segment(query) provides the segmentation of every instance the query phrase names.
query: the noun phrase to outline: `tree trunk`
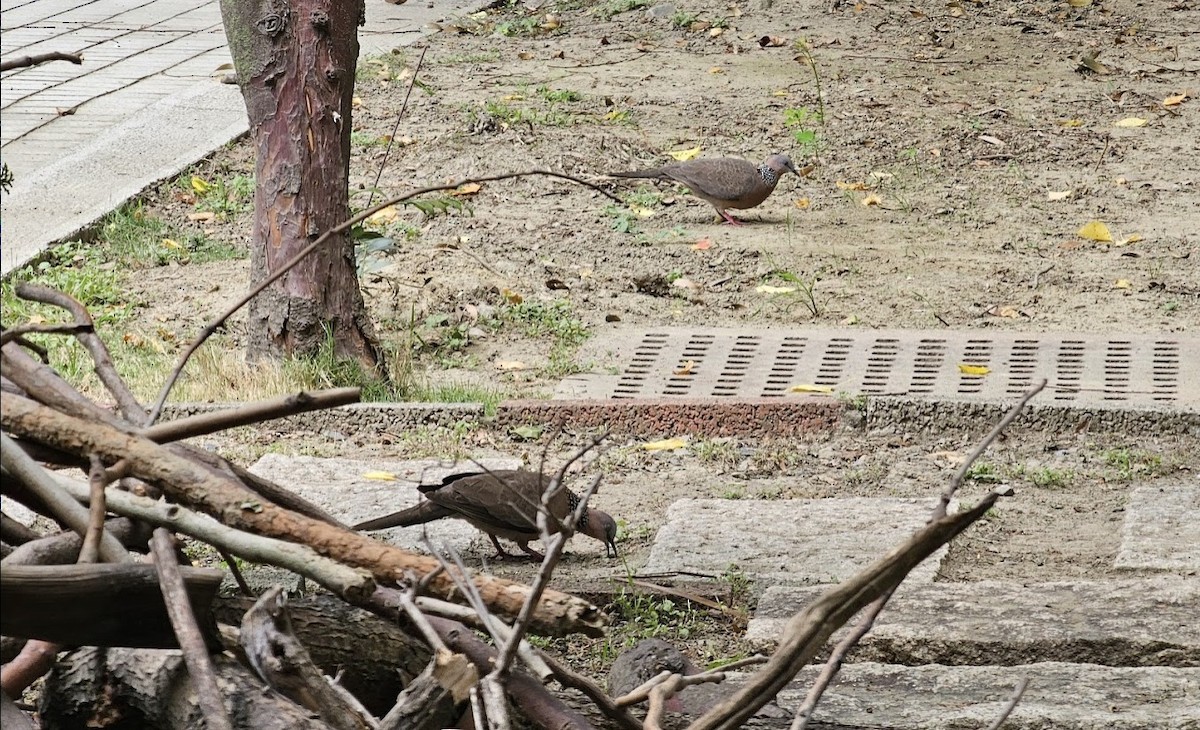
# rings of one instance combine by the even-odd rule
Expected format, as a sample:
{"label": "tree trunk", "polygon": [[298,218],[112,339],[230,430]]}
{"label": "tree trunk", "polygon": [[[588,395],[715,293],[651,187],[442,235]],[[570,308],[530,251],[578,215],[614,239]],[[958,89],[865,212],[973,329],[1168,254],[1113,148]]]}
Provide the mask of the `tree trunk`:
{"label": "tree trunk", "polygon": [[[349,218],[348,185],[352,101],[358,51],[357,28],[364,14],[364,1],[308,0],[220,0],[223,22],[248,113],[250,130],[257,149],[254,235],[252,247],[252,281],[261,282],[324,232]],[[331,336],[337,357],[353,359],[382,374],[382,357],[373,327],[367,315],[357,276],[353,243],[348,232],[333,237],[253,301],[249,306],[248,353],[251,359],[294,354],[313,354]]]}

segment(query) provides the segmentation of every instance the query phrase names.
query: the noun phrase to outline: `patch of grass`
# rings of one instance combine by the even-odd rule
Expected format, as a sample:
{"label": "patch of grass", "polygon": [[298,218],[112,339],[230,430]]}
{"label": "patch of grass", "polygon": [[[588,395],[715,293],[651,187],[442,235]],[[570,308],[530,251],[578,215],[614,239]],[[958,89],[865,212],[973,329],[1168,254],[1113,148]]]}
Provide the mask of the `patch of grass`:
{"label": "patch of grass", "polygon": [[680,599],[649,594],[623,587],[608,608],[615,621],[605,642],[605,653],[613,656],[647,638],[664,637],[668,639],[681,640],[687,639],[700,627],[701,615]]}
{"label": "patch of grass", "polygon": [[1116,448],[1103,451],[1102,457],[1106,465],[1115,469],[1122,480],[1130,481],[1139,476],[1152,476],[1160,472],[1163,466],[1162,456],[1144,451],[1126,448]]}
{"label": "patch of grass", "polygon": [[688,12],[680,10],[674,13],[671,18],[671,22],[673,26],[679,29],[687,29],[698,21],[699,17],[697,13]]}
{"label": "patch of grass", "polygon": [[355,75],[356,81],[361,82],[371,80],[377,80],[387,82],[400,78],[403,71],[407,66],[407,59],[405,53],[400,49],[393,49],[393,51],[367,57],[357,64]]}
{"label": "patch of grass", "polygon": [[617,15],[639,9],[647,8],[651,6],[651,0],[607,0],[609,1],[596,7],[592,12],[603,20],[609,20]]}
{"label": "patch of grass", "polygon": [[404,394],[407,400],[421,402],[452,403],[481,403],[484,407],[484,416],[489,417],[494,416],[499,403],[507,398],[508,394],[502,390],[483,385],[466,383],[451,383],[434,385],[420,385],[407,389]]}
{"label": "patch of grass", "polygon": [[505,126],[511,127],[520,124],[527,124],[532,126],[555,127],[567,127],[571,125],[571,115],[560,111],[542,111],[525,107],[513,106],[507,103],[498,101],[488,101],[483,104],[483,111]]}
{"label": "patch of grass", "polygon": [[1074,476],[1073,471],[1043,467],[1032,469],[1024,469],[1024,476],[1029,479],[1034,486],[1047,489],[1061,489],[1069,485]]}
{"label": "patch of grass", "polygon": [[740,500],[746,498],[746,495],[744,489],[741,485],[733,485],[725,488],[720,494],[720,498],[730,500]]}
{"label": "patch of grass", "polygon": [[495,62],[501,59],[501,55],[499,50],[491,50],[476,53],[462,54],[457,54],[451,55],[437,61],[438,65],[448,66],[487,63]]}
{"label": "patch of grass", "polygon": [[325,340],[312,356],[294,356],[282,360],[282,367],[285,374],[306,385],[310,389],[318,389],[344,387],[358,387],[362,389],[361,399],[365,402],[395,400],[398,394],[393,387],[379,380],[374,373],[367,371],[358,360],[339,356],[331,333],[327,333]]}
{"label": "patch of grass", "polygon": [[351,145],[365,149],[387,145],[388,137],[374,135],[359,131],[351,131]]}
{"label": "patch of grass", "polygon": [[639,206],[645,208],[652,208],[657,207],[661,204],[663,197],[662,193],[656,188],[642,185],[635,190],[627,191],[621,196],[630,206]]}
{"label": "patch of grass", "polygon": [[174,261],[200,263],[245,258],[248,252],[240,247],[210,238],[194,231],[185,231],[147,212],[140,202],[129,202],[109,214],[101,223],[98,240],[90,245],[105,251],[107,257],[127,267],[158,266]]}
{"label": "patch of grass", "polygon": [[847,470],[843,478],[847,486],[856,489],[881,487],[889,469],[886,464],[877,462],[868,464],[864,466]]}
{"label": "patch of grass", "polygon": [[586,326],[575,314],[569,301],[561,299],[549,303],[537,302],[525,302],[507,305],[500,310],[490,324],[497,331],[510,327],[516,329],[525,337],[534,338],[550,337],[552,341],[548,364],[542,370],[542,376],[554,378],[585,371],[590,368],[590,364],[579,363],[575,359],[576,350],[591,335]]}
{"label": "patch of grass", "polygon": [[608,205],[603,210],[604,213],[612,218],[611,229],[619,233],[632,234],[637,234],[637,223],[638,217],[632,210],[614,205]]}
{"label": "patch of grass", "polygon": [[987,462],[978,461],[968,469],[965,475],[965,480],[974,482],[985,483],[998,483],[1003,481],[1003,477],[998,467],[994,464]]}
{"label": "patch of grass", "polygon": [[249,175],[237,174],[229,178],[219,177],[210,182],[196,175],[190,176],[189,184],[196,197],[195,208],[199,211],[209,211],[215,213],[222,219],[234,217],[250,210],[253,204],[255,185],[253,177]]}
{"label": "patch of grass", "polygon": [[823,118],[820,113],[803,106],[784,109],[783,115],[784,126],[789,129],[797,149],[806,156],[813,156],[820,152],[823,144],[816,127],[823,124]]}
{"label": "patch of grass", "polygon": [[708,465],[715,465],[734,466],[741,458],[741,453],[736,442],[726,439],[697,439],[689,444],[688,448],[694,454],[701,463]]}
{"label": "patch of grass", "polygon": [[536,17],[523,17],[523,18],[501,21],[495,25],[495,33],[506,38],[538,35],[543,31],[540,19]]}
{"label": "patch of grass", "polygon": [[536,87],[536,93],[549,104],[570,103],[581,101],[584,97],[581,93],[573,90],[566,90],[552,89],[544,85]]}

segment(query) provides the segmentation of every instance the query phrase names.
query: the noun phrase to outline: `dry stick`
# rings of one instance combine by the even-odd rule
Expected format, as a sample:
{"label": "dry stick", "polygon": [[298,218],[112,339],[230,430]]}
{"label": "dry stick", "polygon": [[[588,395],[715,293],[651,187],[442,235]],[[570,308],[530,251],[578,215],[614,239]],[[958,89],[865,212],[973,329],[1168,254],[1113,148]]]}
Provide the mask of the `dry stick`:
{"label": "dry stick", "polygon": [[257,598],[258,596],[246,580],[236,562],[235,557],[223,548],[215,548],[225,564],[242,594],[248,597]]}
{"label": "dry stick", "polygon": [[1019,682],[1012,696],[1000,714],[987,730],[998,730],[1012,713],[1020,701],[1030,681],[1028,676]]}
{"label": "dry stick", "polygon": [[[892,587],[871,604],[853,631],[842,639],[832,652],[825,665],[796,712],[789,730],[805,730],[821,697],[838,673],[847,654],[873,627],[874,623],[894,593],[897,587]],[[1047,381],[1043,379],[1023,395],[1021,399],[1006,414],[965,459],[942,494],[929,519],[929,524],[945,517],[951,500],[961,485],[971,467],[1034,397],[1045,388]]]}
{"label": "dry stick", "polygon": [[389,138],[376,178],[370,192],[367,204],[368,208],[373,201],[375,193],[378,189],[381,178],[393,148],[400,123],[406,112],[412,90],[422,66],[428,47],[427,43],[422,49],[417,63],[409,82],[402,105],[397,117],[392,134]]}
{"label": "dry stick", "polygon": [[[40,499],[54,513],[55,517],[81,536],[86,536],[90,522],[89,512],[74,501],[50,475],[20,448],[7,433],[0,433],[0,462],[7,471],[15,477]],[[115,537],[105,531],[101,535],[98,551],[105,562],[121,562],[128,559],[127,551]],[[14,396],[4,399],[10,401]]]}
{"label": "dry stick", "polygon": [[0,72],[9,70],[37,65],[52,61],[68,61],[77,65],[82,64],[83,60],[81,54],[60,52],[48,52],[48,53],[25,56],[7,60],[0,63]]}
{"label": "dry stick", "polygon": [[424,187],[380,203],[363,211],[324,233],[260,283],[215,319],[207,324],[181,355],[163,386],[147,420],[147,424],[153,424],[160,415],[170,391],[181,376],[184,367],[198,348],[222,327],[227,320],[251,300],[278,280],[331,237],[344,231],[390,205],[394,205],[428,193],[454,189],[468,184],[490,182],[526,176],[540,175],[568,180],[592,189],[619,203],[624,204],[619,198],[599,186],[568,174],[538,169],[463,179],[453,183]]}
{"label": "dry stick", "polygon": [[567,665],[560,663],[555,659],[544,652],[539,652],[540,656],[546,663],[554,674],[556,679],[562,686],[573,688],[581,692],[594,702],[603,714],[626,730],[641,730],[642,724],[624,709],[616,704],[610,696],[602,688],[589,678],[576,672]]}
{"label": "dry stick", "polygon": [[26,283],[19,283],[15,288],[15,293],[23,299],[40,302],[64,309],[74,317],[75,324],[87,329],[75,335],[88,351],[94,363],[94,370],[105,387],[116,400],[122,414],[132,424],[141,425],[145,422],[146,412],[118,373],[104,342],[94,331],[94,322],[89,312],[79,301],[64,293],[43,285]]}
{"label": "dry stick", "polygon": [[158,443],[166,443],[210,434],[241,426],[250,425],[312,411],[332,408],[361,401],[361,389],[356,387],[345,387],[313,391],[302,391],[275,398],[242,404],[235,408],[205,413],[156,424],[141,431],[142,435]]}
{"label": "dry stick", "polygon": [[4,329],[0,334],[0,345],[6,344],[11,341],[19,340],[26,334],[66,334],[73,335],[90,330],[90,326],[75,324],[37,324],[31,323]]}
{"label": "dry stick", "polygon": [[87,531],[83,537],[78,562],[83,563],[92,563],[97,562],[99,555],[99,543],[105,528],[106,503],[104,491],[108,483],[106,471],[100,458],[92,454],[90,458],[89,485],[89,522]]}
{"label": "dry stick", "polygon": [[211,730],[233,730],[223,701],[207,646],[192,611],[186,588],[175,554],[174,541],[169,531],[159,526],[154,532],[151,541],[151,549],[169,619],[178,640],[188,672],[193,682],[206,726]]}

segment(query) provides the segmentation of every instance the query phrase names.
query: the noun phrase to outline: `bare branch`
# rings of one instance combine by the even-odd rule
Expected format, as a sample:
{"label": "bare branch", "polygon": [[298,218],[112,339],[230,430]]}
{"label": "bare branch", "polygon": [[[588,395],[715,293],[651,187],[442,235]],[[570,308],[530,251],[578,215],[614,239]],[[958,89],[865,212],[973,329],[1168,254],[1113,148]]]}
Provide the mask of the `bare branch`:
{"label": "bare branch", "polygon": [[105,496],[104,491],[108,483],[107,476],[103,463],[96,455],[90,456],[91,466],[89,473],[89,522],[79,555],[78,562],[83,563],[92,563],[97,562],[99,555],[99,544],[104,531],[106,510]]}
{"label": "bare branch", "polygon": [[1015,689],[1013,694],[1001,713],[988,728],[988,730],[998,730],[1004,723],[1014,710],[1019,703],[1030,681],[1027,676],[1020,681]]}
{"label": "bare branch", "polygon": [[0,345],[13,341],[21,341],[24,335],[31,334],[67,334],[76,335],[82,332],[93,331],[93,327],[89,325],[73,324],[51,324],[29,323],[4,329],[0,334]]}
{"label": "bare branch", "polygon": [[151,548],[167,613],[178,640],[188,672],[194,684],[207,727],[213,730],[233,730],[225,707],[206,643],[192,612],[188,595],[175,554],[174,540],[166,529],[160,527],[154,531],[151,541]]}
{"label": "bare branch", "polygon": [[379,168],[368,199],[367,205],[369,208],[374,199],[375,191],[378,190],[381,179],[397,137],[400,124],[407,110],[412,90],[423,65],[428,48],[428,43],[422,47],[421,53],[409,81],[402,104],[397,116],[393,131],[389,137]]}
{"label": "bare branch", "polygon": [[233,428],[318,410],[323,410],[360,401],[361,388],[348,387],[316,391],[302,391],[271,399],[242,404],[235,408],[201,414],[156,424],[141,431],[142,435],[158,443],[166,443],[205,435]]}
{"label": "bare branch", "polygon": [[80,54],[60,52],[49,52],[47,53],[23,56],[3,61],[0,65],[0,72],[20,68],[38,65],[53,61],[67,61],[77,65],[82,64],[83,59]]}

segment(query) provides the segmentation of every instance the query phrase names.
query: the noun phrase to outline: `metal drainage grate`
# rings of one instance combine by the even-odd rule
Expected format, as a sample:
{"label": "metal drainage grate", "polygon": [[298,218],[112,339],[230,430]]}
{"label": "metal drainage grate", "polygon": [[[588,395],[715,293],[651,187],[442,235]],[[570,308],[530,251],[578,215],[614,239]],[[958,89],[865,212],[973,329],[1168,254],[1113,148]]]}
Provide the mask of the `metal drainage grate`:
{"label": "metal drainage grate", "polygon": [[[999,401],[1019,396],[1039,378],[1048,378],[1048,385],[1038,402],[1071,406],[1200,410],[1200,387],[1196,378],[1182,378],[1182,362],[1200,363],[1200,339],[1161,337],[1056,336],[1007,333],[987,334],[939,331],[725,330],[656,329],[605,344],[619,360],[629,363],[618,376],[592,378],[567,384],[560,395],[609,398],[698,397],[783,397],[792,384],[830,386],[842,392],[964,400]],[[982,376],[962,372],[958,365],[985,365],[990,372]]]}

